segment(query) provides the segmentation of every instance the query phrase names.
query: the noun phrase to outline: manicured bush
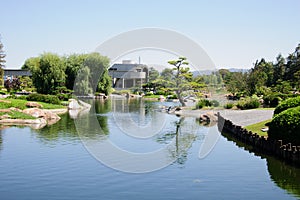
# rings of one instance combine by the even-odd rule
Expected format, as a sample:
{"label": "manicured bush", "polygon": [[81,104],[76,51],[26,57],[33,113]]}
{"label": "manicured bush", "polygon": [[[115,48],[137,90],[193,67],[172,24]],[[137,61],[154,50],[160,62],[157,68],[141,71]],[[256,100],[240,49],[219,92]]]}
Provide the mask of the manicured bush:
{"label": "manicured bush", "polygon": [[271,95],[266,96],[263,98],[264,102],[264,104],[271,107],[275,107],[279,105],[279,104],[282,100],[282,99],[279,95],[275,94],[271,94]]}
{"label": "manicured bush", "polygon": [[146,91],[145,96],[149,96],[153,95],[153,92],[147,92]]}
{"label": "manicured bush", "polygon": [[224,105],[225,110],[226,109],[230,109],[233,108],[234,104],[232,103],[228,103]]}
{"label": "manicured bush", "polygon": [[290,142],[294,145],[300,145],[300,106],[292,108],[290,108],[281,112],[275,116],[272,120],[269,125],[268,137],[272,138],[273,139],[280,139],[284,141],[285,142]]}
{"label": "manicured bush", "polygon": [[281,112],[290,108],[291,108],[295,107],[300,106],[300,96],[292,98],[290,98],[285,100],[278,105],[274,111],[274,115],[281,113]]}
{"label": "manicured bush", "polygon": [[72,94],[71,93],[65,94],[67,93],[59,93],[61,94],[56,94],[56,95],[59,99],[59,100],[63,101],[67,101],[72,98]]}
{"label": "manicured bush", "polygon": [[221,104],[216,100],[211,100],[210,102],[211,106],[217,107]]}
{"label": "manicured bush", "polygon": [[196,109],[200,109],[207,106],[212,106],[211,102],[209,100],[205,99],[202,99],[198,101],[196,105]]}
{"label": "manicured bush", "polygon": [[165,95],[166,93],[166,92],[162,90],[158,90],[154,93],[157,95]]}
{"label": "manicured bush", "polygon": [[29,101],[36,101],[48,103],[53,104],[60,104],[60,101],[58,97],[54,95],[46,95],[35,93],[28,95],[26,99]]}
{"label": "manicured bush", "polygon": [[177,99],[177,95],[175,94],[171,94],[173,95],[168,95],[168,99]]}
{"label": "manicured bush", "polygon": [[257,98],[251,98],[249,97],[238,101],[237,103],[237,107],[240,109],[244,110],[245,109],[251,109],[258,108],[260,106],[260,102],[259,101]]}

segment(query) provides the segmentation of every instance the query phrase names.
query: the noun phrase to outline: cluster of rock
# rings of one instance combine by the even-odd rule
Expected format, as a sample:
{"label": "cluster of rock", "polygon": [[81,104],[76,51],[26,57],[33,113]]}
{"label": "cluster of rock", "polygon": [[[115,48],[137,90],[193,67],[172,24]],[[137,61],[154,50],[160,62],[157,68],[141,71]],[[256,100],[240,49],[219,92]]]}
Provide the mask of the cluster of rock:
{"label": "cluster of rock", "polygon": [[[51,125],[54,124],[60,120],[59,114],[63,114],[69,111],[69,114],[72,119],[76,118],[80,115],[88,113],[90,111],[91,105],[79,100],[78,101],[74,99],[70,99],[69,101],[68,108],[60,109],[43,109],[42,105],[36,102],[27,102],[26,105],[27,109],[22,110],[17,108],[0,109],[0,113],[4,113],[6,114],[0,116],[0,124],[11,125],[26,125],[31,127],[35,129],[39,129],[42,128],[47,125]],[[13,112],[14,111],[26,114],[35,118],[37,119],[12,119],[11,115],[9,114]],[[10,103],[8,100],[6,103]],[[1,101],[5,101],[7,100],[3,100]]]}
{"label": "cluster of rock", "polygon": [[80,100],[76,101],[78,100],[73,99],[69,99],[69,103],[68,108],[69,114],[72,119],[76,119],[77,118],[81,115],[87,114],[90,111],[91,105]]}
{"label": "cluster of rock", "polygon": [[[1,116],[0,117],[0,124],[13,125],[28,125],[35,129],[39,129],[42,128],[47,125],[51,125],[55,123],[61,119],[58,115],[67,111],[66,109],[52,110],[41,109],[44,107],[42,105],[35,102],[29,102],[25,105],[31,108],[28,108],[23,110],[16,108],[12,107],[7,109],[0,109],[0,113],[7,113]],[[35,118],[37,119],[12,119],[10,113],[14,112],[12,111],[23,113],[31,116]]]}

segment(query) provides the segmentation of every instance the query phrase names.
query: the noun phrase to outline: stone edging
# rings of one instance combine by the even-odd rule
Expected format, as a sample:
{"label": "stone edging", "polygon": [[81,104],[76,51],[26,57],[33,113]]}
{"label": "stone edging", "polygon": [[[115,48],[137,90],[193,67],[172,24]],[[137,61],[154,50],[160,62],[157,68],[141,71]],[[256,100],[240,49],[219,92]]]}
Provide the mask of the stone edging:
{"label": "stone edging", "polygon": [[284,145],[282,140],[274,140],[260,136],[255,133],[253,133],[240,126],[233,124],[232,121],[228,120],[221,116],[219,111],[217,115],[218,119],[218,128],[220,132],[223,131],[230,134],[238,140],[244,143],[253,147],[253,151],[278,157],[279,158],[290,163],[296,164],[296,165],[300,166],[300,146],[295,146],[290,143]]}

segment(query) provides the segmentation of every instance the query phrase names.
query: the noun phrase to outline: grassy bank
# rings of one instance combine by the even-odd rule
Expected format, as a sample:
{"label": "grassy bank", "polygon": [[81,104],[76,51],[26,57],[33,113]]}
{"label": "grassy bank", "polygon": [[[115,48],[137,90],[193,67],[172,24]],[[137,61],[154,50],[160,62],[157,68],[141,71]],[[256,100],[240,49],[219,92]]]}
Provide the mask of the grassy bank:
{"label": "grassy bank", "polygon": [[0,116],[7,115],[11,116],[10,117],[10,119],[36,119],[36,118],[32,116],[21,112],[15,111],[12,111],[8,112],[0,112]]}
{"label": "grassy bank", "polygon": [[[18,99],[3,99],[3,102],[1,102],[0,107],[0,109],[4,109],[13,107],[17,108],[22,109],[22,110],[27,108],[26,103],[30,102],[30,101]],[[66,108],[62,105],[59,105],[46,103],[42,102],[36,102],[43,106],[44,109],[55,109]]]}
{"label": "grassy bank", "polygon": [[253,131],[251,132],[256,133],[261,136],[268,136],[267,132],[260,131],[262,130],[260,129],[267,127],[266,124],[266,123],[271,122],[272,119],[268,119],[270,120],[267,120],[254,124],[246,126],[245,129],[249,130],[247,131]]}

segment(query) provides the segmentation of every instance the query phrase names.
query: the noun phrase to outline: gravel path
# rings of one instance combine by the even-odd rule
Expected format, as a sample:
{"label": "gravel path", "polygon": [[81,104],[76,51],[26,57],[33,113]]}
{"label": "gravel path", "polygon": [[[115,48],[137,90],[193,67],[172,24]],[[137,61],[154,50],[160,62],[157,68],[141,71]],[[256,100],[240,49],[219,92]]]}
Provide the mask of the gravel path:
{"label": "gravel path", "polygon": [[196,117],[200,117],[201,114],[205,114],[205,113],[213,111],[214,113],[220,112],[221,116],[222,116],[226,119],[231,120],[234,124],[242,126],[245,126],[253,124],[270,119],[272,118],[274,110],[262,110],[258,109],[246,110],[231,110],[224,109],[220,110],[184,110],[179,113],[184,116]]}
{"label": "gravel path", "polygon": [[219,111],[221,115],[222,116],[226,119],[227,119],[231,120],[234,124],[242,126],[245,126],[253,124],[270,119],[272,118],[274,110],[264,110],[255,109],[251,110],[221,110]]}

